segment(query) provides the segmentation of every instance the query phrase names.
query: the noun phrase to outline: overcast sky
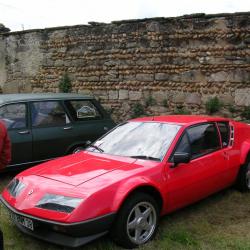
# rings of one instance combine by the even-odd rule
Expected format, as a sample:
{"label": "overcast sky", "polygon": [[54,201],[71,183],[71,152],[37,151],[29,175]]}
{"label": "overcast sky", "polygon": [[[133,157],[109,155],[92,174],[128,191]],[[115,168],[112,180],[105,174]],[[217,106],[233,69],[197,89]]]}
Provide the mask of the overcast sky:
{"label": "overcast sky", "polygon": [[2,23],[13,31],[25,29],[30,29],[81,24],[86,24],[91,21],[102,22],[110,22],[116,20],[133,19],[153,17],[169,17],[178,16],[186,14],[199,13],[208,13],[206,14],[221,13],[244,12],[250,11],[250,0],[69,0],[0,0],[0,23]]}

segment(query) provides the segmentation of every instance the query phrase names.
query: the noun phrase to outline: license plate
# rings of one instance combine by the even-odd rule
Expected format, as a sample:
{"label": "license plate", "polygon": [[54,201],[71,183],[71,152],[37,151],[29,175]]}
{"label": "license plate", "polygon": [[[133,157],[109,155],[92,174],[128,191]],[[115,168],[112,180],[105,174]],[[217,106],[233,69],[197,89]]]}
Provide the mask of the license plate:
{"label": "license plate", "polygon": [[30,219],[16,214],[11,212],[10,214],[10,218],[15,222],[16,222],[29,229],[33,231],[34,230],[33,221]]}

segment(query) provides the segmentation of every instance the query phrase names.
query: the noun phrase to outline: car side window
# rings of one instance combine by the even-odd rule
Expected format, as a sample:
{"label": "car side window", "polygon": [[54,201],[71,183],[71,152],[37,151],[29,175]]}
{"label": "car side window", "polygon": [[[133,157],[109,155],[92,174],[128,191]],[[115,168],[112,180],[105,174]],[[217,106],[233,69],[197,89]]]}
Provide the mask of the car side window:
{"label": "car side window", "polygon": [[170,157],[170,162],[173,162],[174,158],[174,154],[177,153],[187,153],[191,154],[191,149],[189,140],[186,132],[184,132],[177,144],[177,146],[172,154],[171,159]]}
{"label": "car side window", "polygon": [[87,100],[73,100],[71,101],[67,101],[66,104],[71,112],[74,120],[77,121],[79,121],[89,119],[99,119],[101,116],[99,112],[92,102]]}
{"label": "car side window", "polygon": [[190,142],[192,159],[193,158],[195,158],[211,152],[216,150],[220,148],[220,142],[217,129],[215,125],[216,124],[210,123],[208,124],[204,124],[192,127],[188,129],[187,130]]}
{"label": "car side window", "polygon": [[178,144],[177,148],[176,148],[175,152],[182,153],[191,153],[191,150],[189,140],[186,132],[185,132],[182,137]]}
{"label": "car side window", "polygon": [[27,113],[26,104],[24,103],[18,103],[16,104],[8,104],[1,107],[0,108],[0,118],[5,124],[8,130],[15,129],[22,129],[27,127]]}
{"label": "car side window", "polygon": [[42,101],[40,102],[33,102],[31,105],[32,125],[33,127],[48,126],[62,126],[70,122],[69,119],[62,106],[59,101]]}
{"label": "car side window", "polygon": [[222,145],[223,147],[227,147],[229,145],[230,135],[230,130],[229,123],[227,122],[218,122],[218,124],[217,122],[220,133],[222,141]]}

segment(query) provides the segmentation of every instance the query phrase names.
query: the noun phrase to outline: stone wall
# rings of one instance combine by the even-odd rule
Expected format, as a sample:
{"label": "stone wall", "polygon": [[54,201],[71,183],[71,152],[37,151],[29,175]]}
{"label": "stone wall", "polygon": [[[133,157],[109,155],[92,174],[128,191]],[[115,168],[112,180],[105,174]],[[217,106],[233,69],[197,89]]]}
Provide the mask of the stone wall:
{"label": "stone wall", "polygon": [[[237,14],[206,15],[202,14],[172,18],[159,18],[113,22],[109,24],[95,23],[84,25],[5,33],[0,36],[0,83],[4,92],[58,92],[58,82],[66,71],[72,82],[74,92],[87,93],[96,96],[112,113],[116,120],[125,120],[142,108],[138,103],[142,104],[146,112],[153,115],[166,114],[185,110],[196,114],[205,112],[205,103],[211,96],[217,96],[224,103],[223,114],[238,116],[243,107],[250,106],[250,13],[235,13]],[[228,112],[233,105],[235,114]]]}

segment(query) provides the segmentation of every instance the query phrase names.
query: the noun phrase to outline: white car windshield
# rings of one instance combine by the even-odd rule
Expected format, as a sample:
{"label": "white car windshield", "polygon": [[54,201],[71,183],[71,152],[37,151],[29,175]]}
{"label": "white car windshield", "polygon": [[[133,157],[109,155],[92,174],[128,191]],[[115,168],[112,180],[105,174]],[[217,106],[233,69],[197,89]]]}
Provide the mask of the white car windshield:
{"label": "white car windshield", "polygon": [[131,157],[135,158],[152,160],[161,161],[166,153],[181,126],[174,124],[163,123],[155,122],[128,122],[120,125],[90,146],[87,149],[88,151],[105,153],[115,155]]}

